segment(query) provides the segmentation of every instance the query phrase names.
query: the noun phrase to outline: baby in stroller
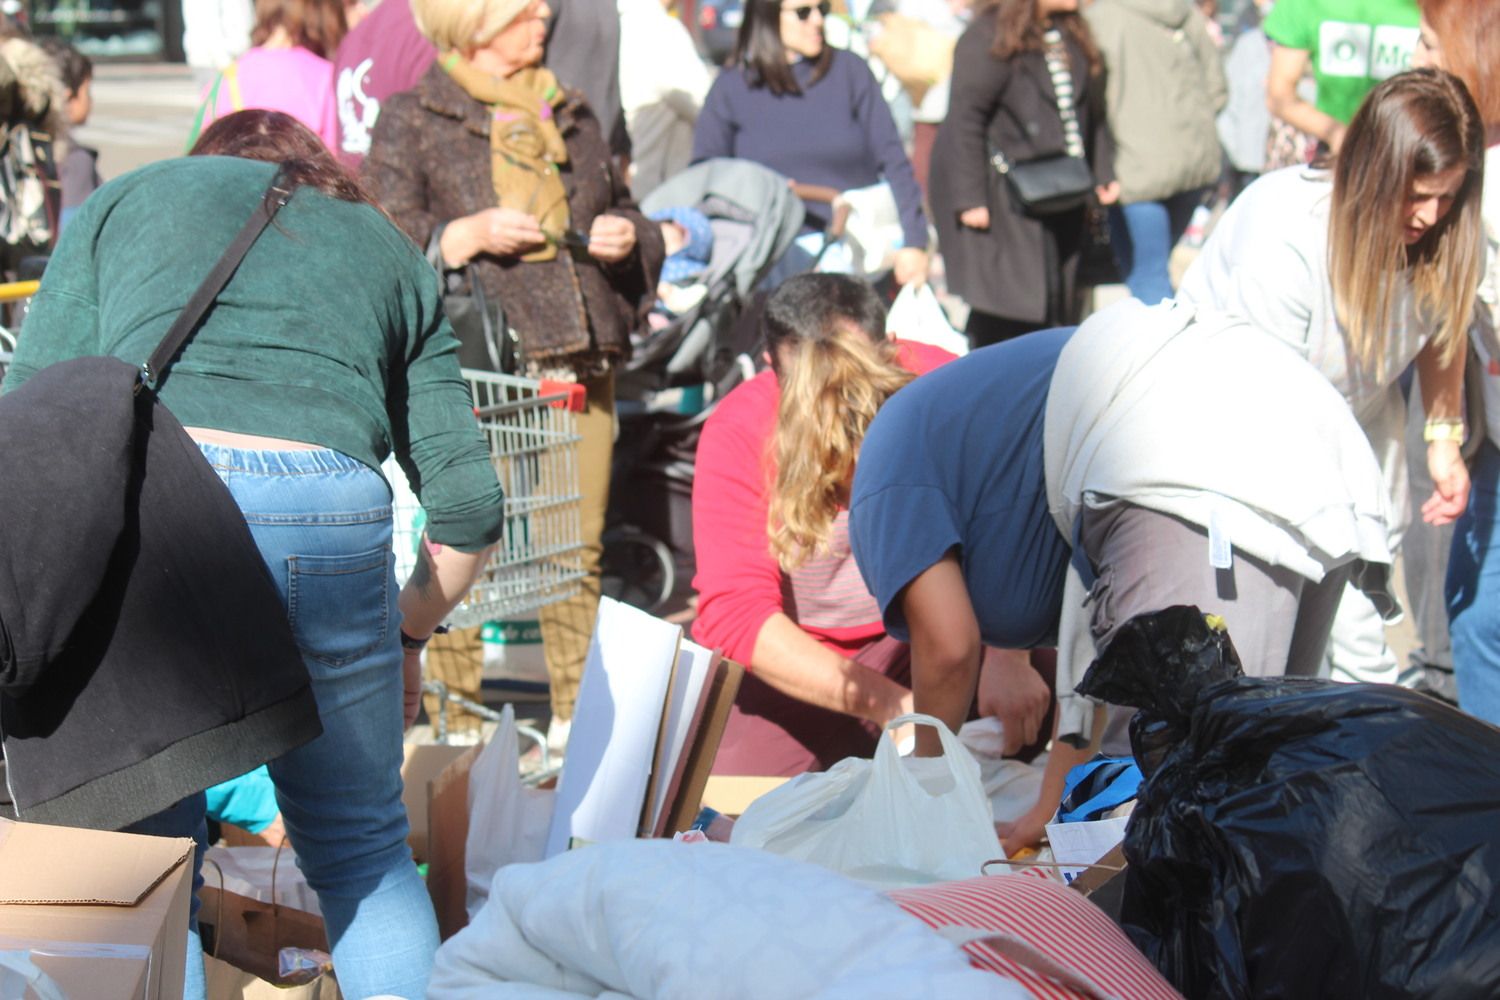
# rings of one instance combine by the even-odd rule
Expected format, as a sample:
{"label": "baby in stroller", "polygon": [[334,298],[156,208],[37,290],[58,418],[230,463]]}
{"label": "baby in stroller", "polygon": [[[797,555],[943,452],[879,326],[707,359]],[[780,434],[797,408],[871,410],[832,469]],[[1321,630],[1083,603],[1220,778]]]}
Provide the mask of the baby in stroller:
{"label": "baby in stroller", "polygon": [[657,288],[658,298],[649,318],[650,330],[660,329],[702,301],[709,289],[704,279],[711,261],[714,245],[714,233],[709,219],[703,211],[689,205],[678,205],[658,210],[647,216],[660,225],[666,246],[667,256]]}

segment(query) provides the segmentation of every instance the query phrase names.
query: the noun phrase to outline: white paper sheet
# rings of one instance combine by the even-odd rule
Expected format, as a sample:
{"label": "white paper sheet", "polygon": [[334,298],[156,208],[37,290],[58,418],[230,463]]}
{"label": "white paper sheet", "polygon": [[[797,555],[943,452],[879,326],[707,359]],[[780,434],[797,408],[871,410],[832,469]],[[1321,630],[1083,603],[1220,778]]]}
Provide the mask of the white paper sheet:
{"label": "white paper sheet", "polygon": [[572,837],[592,842],[634,838],[639,824],[671,673],[682,637],[682,629],[610,598],[602,598],[581,684],[545,854],[550,858],[566,850]]}
{"label": "white paper sheet", "polygon": [[[1059,864],[1085,866],[1097,861],[1123,840],[1128,816],[1097,821],[1070,823],[1051,823],[1046,826],[1047,836],[1055,859]],[[1067,867],[1062,869],[1064,879],[1070,882],[1084,871],[1085,867]]]}

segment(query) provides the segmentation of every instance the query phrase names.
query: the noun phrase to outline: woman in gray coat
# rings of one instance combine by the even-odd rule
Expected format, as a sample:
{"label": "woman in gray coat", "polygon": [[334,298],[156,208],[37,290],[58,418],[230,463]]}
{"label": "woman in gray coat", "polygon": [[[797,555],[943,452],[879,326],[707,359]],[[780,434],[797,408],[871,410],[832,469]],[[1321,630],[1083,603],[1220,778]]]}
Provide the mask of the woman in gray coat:
{"label": "woman in gray coat", "polygon": [[935,141],[930,195],[950,288],[972,307],[967,332],[976,347],[1038,329],[1076,322],[1075,278],[1085,232],[1085,208],[1048,215],[1030,215],[1012,197],[990,160],[999,151],[1011,164],[1063,153],[1085,158],[1091,166],[1100,203],[1111,204],[1119,194],[1113,173],[1113,148],[1102,107],[1103,81],[1098,52],[1078,11],[1078,0],[997,0],[978,12],[956,46],[949,113]]}

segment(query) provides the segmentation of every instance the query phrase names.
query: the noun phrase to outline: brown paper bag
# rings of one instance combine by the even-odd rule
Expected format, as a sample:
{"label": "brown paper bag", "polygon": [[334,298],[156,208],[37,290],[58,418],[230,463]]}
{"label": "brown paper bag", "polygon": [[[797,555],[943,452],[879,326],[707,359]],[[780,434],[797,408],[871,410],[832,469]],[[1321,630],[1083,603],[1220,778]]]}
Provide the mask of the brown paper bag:
{"label": "brown paper bag", "polygon": [[879,14],[882,31],[870,42],[870,51],[880,59],[905,88],[914,103],[920,103],[927,90],[951,75],[956,40],[919,20],[899,14]]}
{"label": "brown paper bag", "polygon": [[[223,965],[248,977],[274,993],[229,992],[216,993],[210,984],[209,999],[270,996],[291,1000],[329,1000],[339,995],[332,974],[326,974],[310,983],[286,987],[279,981],[278,954],[283,947],[330,951],[321,917],[280,904],[268,903],[224,890],[220,873],[220,888],[205,884],[200,891],[199,923],[212,927],[212,945],[205,957],[205,968]],[[215,973],[226,990],[240,979],[219,968]],[[210,861],[204,872],[206,881],[212,881],[217,867]],[[275,896],[275,872],[273,868],[272,892]]]}

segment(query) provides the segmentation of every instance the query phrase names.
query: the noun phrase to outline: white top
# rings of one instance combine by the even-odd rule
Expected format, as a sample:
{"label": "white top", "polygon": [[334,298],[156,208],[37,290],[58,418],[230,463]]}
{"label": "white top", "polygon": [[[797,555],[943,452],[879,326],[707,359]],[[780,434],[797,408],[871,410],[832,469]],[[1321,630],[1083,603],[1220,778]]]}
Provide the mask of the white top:
{"label": "white top", "polygon": [[1500,268],[1500,178],[1500,145],[1487,149],[1485,166],[1486,182],[1483,189],[1481,206],[1486,246],[1486,264],[1484,277],[1479,290],[1480,301],[1471,330],[1476,351],[1484,370],[1483,397],[1487,438],[1493,443],[1500,445],[1500,332]]}
{"label": "white top", "polygon": [[[1044,465],[1049,508],[1061,533],[1070,539],[1083,506],[1103,507],[1120,499],[1177,517],[1208,530],[1211,550],[1217,543],[1320,582],[1327,571],[1357,560],[1376,565],[1374,573],[1357,566],[1355,580],[1386,614],[1396,610],[1388,589],[1390,515],[1385,482],[1365,432],[1329,382],[1282,343],[1231,317],[1169,301],[1150,307],[1128,299],[1089,317],[1062,351],[1050,385],[1044,427]],[[1065,578],[1058,651],[1059,735],[1088,734],[1093,704],[1073,691],[1095,654],[1087,631],[1086,589],[1074,563]]]}
{"label": "white top", "polygon": [[638,201],[663,181],[690,164],[694,124],[713,80],[684,25],[666,12],[659,0],[617,0],[620,17],[620,49],[619,72],[621,101],[632,142],[632,193]]}
{"label": "white top", "polygon": [[1386,350],[1382,370],[1353,363],[1336,317],[1328,263],[1328,231],[1332,178],[1327,172],[1296,166],[1268,173],[1245,189],[1226,211],[1183,280],[1177,299],[1239,316],[1294,347],[1330,380],[1348,402],[1379,448],[1374,426],[1388,403],[1387,392],[1431,336],[1434,324],[1419,315],[1409,284],[1403,279],[1393,304],[1393,325],[1386,333]]}

